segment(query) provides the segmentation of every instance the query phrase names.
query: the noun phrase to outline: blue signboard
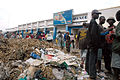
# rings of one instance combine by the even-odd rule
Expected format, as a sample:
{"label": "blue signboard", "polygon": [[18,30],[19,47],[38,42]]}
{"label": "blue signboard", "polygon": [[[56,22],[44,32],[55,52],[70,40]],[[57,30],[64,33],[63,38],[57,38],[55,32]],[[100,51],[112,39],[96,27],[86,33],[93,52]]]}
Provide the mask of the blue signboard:
{"label": "blue signboard", "polygon": [[68,10],[66,11],[55,13],[54,12],[53,19],[53,24],[56,25],[70,24],[72,23],[72,10]]}

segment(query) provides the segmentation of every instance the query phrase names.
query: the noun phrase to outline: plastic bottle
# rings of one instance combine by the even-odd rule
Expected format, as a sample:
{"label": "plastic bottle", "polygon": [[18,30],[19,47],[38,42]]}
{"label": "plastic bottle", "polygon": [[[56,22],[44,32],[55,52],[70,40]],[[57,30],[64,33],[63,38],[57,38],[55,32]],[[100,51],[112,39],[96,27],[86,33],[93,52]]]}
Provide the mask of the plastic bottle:
{"label": "plastic bottle", "polygon": [[30,56],[31,56],[36,59],[40,59],[40,56],[36,54],[33,52],[31,52]]}

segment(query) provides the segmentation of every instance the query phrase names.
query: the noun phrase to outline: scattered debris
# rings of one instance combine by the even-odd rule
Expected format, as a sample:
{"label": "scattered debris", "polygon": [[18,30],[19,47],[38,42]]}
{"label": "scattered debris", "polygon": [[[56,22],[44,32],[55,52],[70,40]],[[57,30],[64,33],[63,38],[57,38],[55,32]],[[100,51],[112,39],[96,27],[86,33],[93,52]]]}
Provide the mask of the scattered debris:
{"label": "scattered debris", "polygon": [[[84,67],[79,66],[82,62],[80,58],[80,50],[72,50],[71,54],[66,54],[64,49],[61,51],[59,47],[54,45],[53,43],[49,43],[45,41],[40,41],[36,39],[0,39],[0,76],[0,80],[89,80],[89,75],[85,71]],[[105,74],[102,73],[98,75],[102,75],[102,79],[106,77]],[[86,55],[82,56],[85,57],[85,56]]]}

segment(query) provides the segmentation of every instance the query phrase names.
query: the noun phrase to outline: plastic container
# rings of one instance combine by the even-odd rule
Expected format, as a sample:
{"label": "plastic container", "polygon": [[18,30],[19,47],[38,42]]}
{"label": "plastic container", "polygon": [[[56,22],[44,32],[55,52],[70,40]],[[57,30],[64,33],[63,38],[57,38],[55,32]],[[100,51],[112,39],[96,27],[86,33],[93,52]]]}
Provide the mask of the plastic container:
{"label": "plastic container", "polygon": [[40,56],[33,52],[31,52],[30,56],[36,59],[40,59]]}

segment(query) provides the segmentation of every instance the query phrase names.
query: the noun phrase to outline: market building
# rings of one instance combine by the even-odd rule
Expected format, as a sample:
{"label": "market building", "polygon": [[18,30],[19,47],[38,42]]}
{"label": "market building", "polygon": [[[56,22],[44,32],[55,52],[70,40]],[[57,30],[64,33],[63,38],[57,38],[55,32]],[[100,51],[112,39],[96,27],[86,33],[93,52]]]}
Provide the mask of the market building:
{"label": "market building", "polygon": [[[65,15],[64,13],[67,11],[57,12],[59,13],[54,13],[54,15],[56,15],[55,19],[60,21],[58,23],[57,21],[57,25],[55,24],[54,23],[54,19],[55,18],[51,19],[40,21],[33,22],[24,24],[18,25],[18,27],[6,29],[7,31],[12,32],[16,32],[14,31],[22,33],[26,32],[35,33],[39,30],[44,32],[47,33],[48,33],[48,32],[52,34],[54,39],[55,39],[57,32],[60,31],[64,33],[64,32],[69,31],[70,33],[77,34],[79,30],[83,28],[82,25],[85,22],[89,23],[91,19],[91,12],[84,13],[78,14],[73,14],[71,9],[71,13],[72,14]],[[105,16],[106,19],[108,19],[108,17],[115,17],[116,12],[119,10],[120,10],[120,6],[115,7],[109,8],[99,10],[102,14],[99,16]],[[73,18],[72,19],[68,21],[68,25],[66,21],[65,23],[62,21],[65,21],[65,16],[67,20],[67,17]],[[105,21],[104,27],[107,27],[108,25],[107,21],[106,23]],[[115,24],[116,25],[118,22],[115,23]],[[70,10],[66,10],[69,11],[70,11]],[[97,21],[98,23],[98,20]],[[60,25],[59,23],[60,22]]]}

